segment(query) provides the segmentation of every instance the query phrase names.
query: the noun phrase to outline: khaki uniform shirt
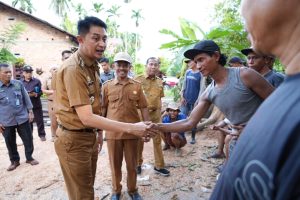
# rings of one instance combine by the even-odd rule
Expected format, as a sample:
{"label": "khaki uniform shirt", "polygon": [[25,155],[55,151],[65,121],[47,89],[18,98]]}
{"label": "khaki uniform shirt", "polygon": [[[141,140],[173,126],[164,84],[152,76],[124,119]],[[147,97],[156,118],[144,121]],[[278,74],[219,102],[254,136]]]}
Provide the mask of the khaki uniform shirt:
{"label": "khaki uniform shirt", "polygon": [[135,77],[135,80],[139,81],[142,85],[143,90],[147,100],[148,106],[149,116],[150,114],[150,120],[155,123],[160,122],[161,114],[161,106],[162,108],[161,98],[164,97],[163,85],[163,81],[158,77],[150,78],[149,76],[145,75],[142,75]]}
{"label": "khaki uniform shirt", "polygon": [[[140,122],[140,118],[138,113],[138,109],[147,108],[147,102],[140,83],[129,78],[127,83],[119,83],[117,79],[107,81],[103,86],[102,99],[103,97],[103,107],[107,109],[106,117],[110,119],[123,122],[132,123]],[[130,134],[124,133],[115,133],[108,131],[106,133],[106,139],[138,139],[138,137]]]}
{"label": "khaki uniform shirt", "polygon": [[[48,90],[52,90],[52,76],[48,76],[46,79],[44,79],[42,83],[43,87],[45,87],[47,91]],[[47,99],[50,100],[54,101],[53,100],[54,97],[52,93],[51,95],[47,95]]]}
{"label": "khaki uniform shirt", "polygon": [[99,73],[99,69],[97,63],[92,63],[88,64],[76,51],[69,59],[65,61],[59,69],[56,74],[56,87],[55,85],[56,92],[56,96],[55,100],[56,104],[56,111],[58,122],[68,129],[76,130],[92,127],[85,127],[79,118],[76,112],[75,108],[76,106],[91,105],[93,113],[97,115],[101,115],[100,92]]}

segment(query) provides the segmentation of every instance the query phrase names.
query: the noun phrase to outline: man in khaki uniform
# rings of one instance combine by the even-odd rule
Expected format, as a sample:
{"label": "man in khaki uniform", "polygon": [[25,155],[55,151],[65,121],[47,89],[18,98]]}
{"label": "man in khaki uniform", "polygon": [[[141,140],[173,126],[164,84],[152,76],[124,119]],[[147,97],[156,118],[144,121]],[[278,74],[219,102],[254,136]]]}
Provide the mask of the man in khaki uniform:
{"label": "man in khaki uniform", "polygon": [[96,60],[102,57],[107,43],[106,24],[101,20],[95,17],[88,17],[78,22],[78,34],[77,39],[79,43],[79,47],[78,51],[65,61],[59,69],[56,76],[56,94],[55,98],[56,104],[56,111],[59,127],[56,133],[58,137],[55,141],[55,149],[58,156],[64,178],[68,192],[69,199],[74,200],[90,200],[94,199],[94,184],[98,154],[98,143],[101,149],[103,139],[101,130],[98,134],[98,142],[97,141],[97,130],[94,128],[120,132],[125,132],[141,136],[153,136],[157,133],[146,131],[152,127],[142,122],[133,124],[113,121],[100,116],[101,110],[99,75],[99,69]]}
{"label": "man in khaki uniform", "polygon": [[51,130],[52,140],[53,142],[56,136],[57,124],[57,120],[54,111],[54,106],[53,102],[54,98],[54,92],[52,88],[52,79],[53,75],[57,69],[56,67],[52,67],[50,70],[50,74],[47,78],[43,80],[42,85],[42,92],[47,95],[48,103],[47,102],[48,108],[48,112],[51,123]]}
{"label": "man in khaki uniform", "polygon": [[[149,121],[149,115],[147,107],[147,102],[140,83],[129,78],[128,77],[128,73],[131,67],[132,61],[131,57],[126,53],[121,52],[116,54],[114,59],[116,74],[116,78],[112,80],[108,80],[103,87],[103,105],[102,114],[108,118],[113,120],[132,123],[141,121],[137,110],[140,110],[144,121]],[[137,166],[137,155],[136,153],[139,137],[122,132],[117,134],[113,132],[107,131],[106,134],[107,144],[112,176],[113,194],[111,198],[113,200],[119,200],[122,188],[121,182],[122,178],[122,172],[121,170],[123,158],[123,151],[125,157],[127,172],[127,186],[129,195],[135,200],[142,199],[137,190],[136,182],[137,178],[136,168]]]}
{"label": "man in khaki uniform", "polygon": [[[141,82],[148,104],[148,108],[150,119],[153,123],[157,123],[161,122],[161,98],[164,97],[163,84],[162,80],[156,76],[159,69],[159,64],[160,64],[158,59],[154,57],[147,58],[146,67],[146,74],[135,77],[137,81]],[[169,176],[170,172],[164,168],[165,166],[164,159],[162,151],[161,142],[161,135],[156,135],[153,139],[153,143],[155,163],[154,169],[156,173],[158,173],[164,176]],[[137,173],[140,174],[141,172],[141,166],[143,162],[143,158],[142,155],[144,144],[142,140],[140,140],[138,148],[138,162]]]}

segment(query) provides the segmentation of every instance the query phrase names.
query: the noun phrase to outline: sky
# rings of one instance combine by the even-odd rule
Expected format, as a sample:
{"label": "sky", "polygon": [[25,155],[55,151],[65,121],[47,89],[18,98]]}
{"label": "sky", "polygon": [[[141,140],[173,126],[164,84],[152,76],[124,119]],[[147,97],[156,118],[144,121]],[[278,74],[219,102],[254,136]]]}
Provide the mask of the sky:
{"label": "sky", "polygon": [[[113,5],[120,5],[121,7],[120,11],[121,15],[119,19],[120,29],[121,32],[125,31],[138,32],[142,37],[141,41],[142,47],[137,53],[138,60],[145,61],[149,56],[158,56],[171,57],[171,54],[165,50],[159,50],[160,45],[164,43],[171,42],[172,38],[159,33],[159,30],[164,29],[169,29],[181,35],[179,20],[180,17],[196,23],[203,31],[209,31],[213,27],[212,19],[212,15],[214,12],[214,5],[221,0],[150,0],[131,0],[130,4],[125,4],[123,0],[101,0],[106,10]],[[53,10],[49,8],[50,0],[32,0],[35,9],[33,15],[47,21],[56,26],[60,26],[61,20],[58,16],[56,16]],[[140,21],[140,25],[138,29],[135,28],[134,20],[131,19],[132,10],[142,9],[141,13],[144,18]],[[82,3],[86,10],[91,10],[91,9],[84,0],[72,0],[73,4]],[[76,14],[69,12],[69,16],[76,21]],[[4,2],[11,5],[12,0],[1,0]],[[93,0],[90,2],[98,2]],[[89,3],[91,7],[92,3]]]}

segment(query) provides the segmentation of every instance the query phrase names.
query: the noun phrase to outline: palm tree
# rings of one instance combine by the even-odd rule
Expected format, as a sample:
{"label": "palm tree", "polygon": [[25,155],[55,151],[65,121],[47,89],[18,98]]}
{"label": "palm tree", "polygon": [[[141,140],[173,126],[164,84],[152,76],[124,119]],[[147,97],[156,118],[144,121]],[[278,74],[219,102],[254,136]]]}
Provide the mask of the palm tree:
{"label": "palm tree", "polygon": [[120,17],[119,10],[121,7],[122,6],[112,5],[112,7],[106,11],[109,13],[108,17],[114,17],[112,18],[119,17]]}
{"label": "palm tree", "polygon": [[[135,52],[137,52],[138,48],[138,41],[139,37],[137,32],[139,25],[140,18],[141,19],[143,19],[143,16],[141,14],[141,9],[137,9],[139,10],[132,10],[132,14],[131,18],[135,20],[136,31],[135,34]],[[135,56],[135,60],[136,62],[136,57],[138,56]]]}
{"label": "palm tree", "polygon": [[97,13],[99,13],[104,10],[103,3],[93,3],[93,11]]}
{"label": "palm tree", "polygon": [[80,3],[76,5],[75,10],[78,14],[79,19],[80,19],[84,18],[87,14],[87,12],[83,7],[82,3]]}
{"label": "palm tree", "polygon": [[27,12],[31,14],[33,10],[35,10],[31,2],[31,0],[15,0],[12,2],[12,6],[15,7],[18,5],[20,5],[19,9],[25,12]]}
{"label": "palm tree", "polygon": [[135,19],[135,24],[137,28],[139,25],[139,23],[140,19],[144,19],[142,15],[141,14],[141,9],[137,9],[139,10],[132,10],[132,14],[131,18],[134,19]]}
{"label": "palm tree", "polygon": [[64,16],[64,12],[65,13],[69,10],[69,6],[71,2],[71,0],[52,0],[50,4],[50,7],[54,10],[56,14],[62,17]]}

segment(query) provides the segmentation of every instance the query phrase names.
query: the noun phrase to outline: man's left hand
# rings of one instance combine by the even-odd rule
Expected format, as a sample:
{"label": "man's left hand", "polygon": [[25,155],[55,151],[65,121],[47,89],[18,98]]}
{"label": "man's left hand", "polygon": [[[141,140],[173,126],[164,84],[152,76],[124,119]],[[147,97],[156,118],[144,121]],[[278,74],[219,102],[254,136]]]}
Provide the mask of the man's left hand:
{"label": "man's left hand", "polygon": [[29,111],[29,121],[30,123],[33,122],[34,116],[33,112],[31,111]]}

